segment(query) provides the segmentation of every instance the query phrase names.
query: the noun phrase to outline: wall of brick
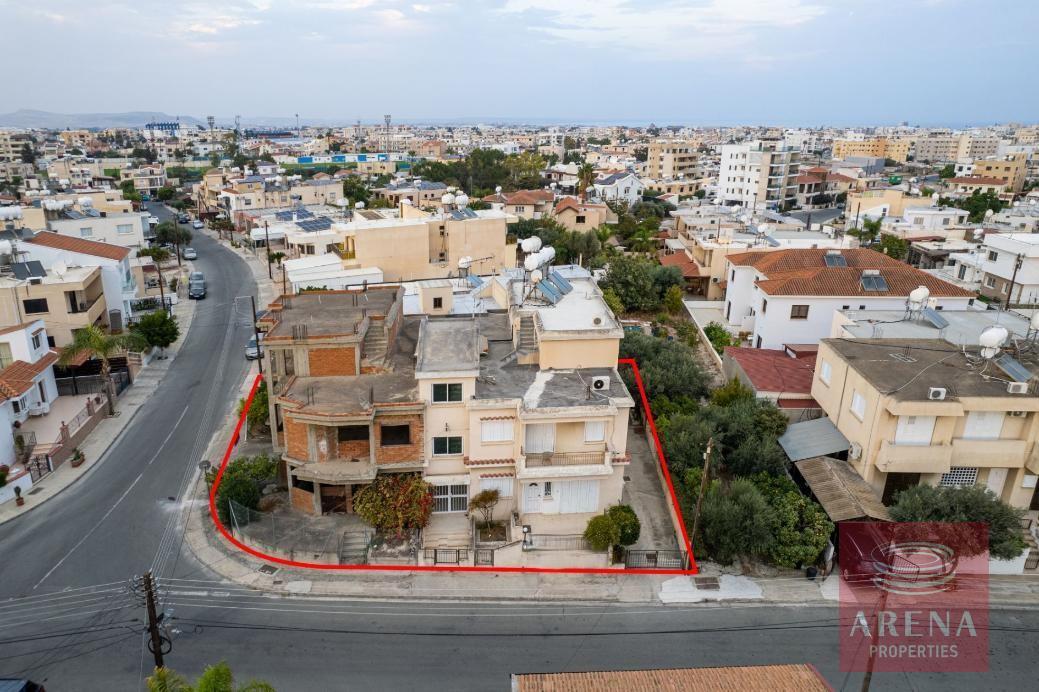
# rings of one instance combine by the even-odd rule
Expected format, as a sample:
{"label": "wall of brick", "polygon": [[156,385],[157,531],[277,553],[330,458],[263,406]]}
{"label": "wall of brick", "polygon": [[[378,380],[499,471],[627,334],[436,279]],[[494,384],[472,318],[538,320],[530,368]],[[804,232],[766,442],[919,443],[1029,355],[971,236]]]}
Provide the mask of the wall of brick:
{"label": "wall of brick", "polygon": [[291,503],[294,509],[310,514],[315,514],[313,501],[313,493],[292,486],[289,490]]}
{"label": "wall of brick", "polygon": [[285,447],[289,456],[295,459],[304,460],[309,460],[309,456],[307,430],[308,424],[296,421],[289,416],[285,416],[284,427]]}
{"label": "wall of brick", "polygon": [[324,348],[313,348],[308,351],[309,370],[310,376],[316,377],[327,376],[351,376],[356,375],[355,347],[351,346],[346,347]]}
{"label": "wall of brick", "polygon": [[353,441],[338,442],[338,449],[339,457],[347,459],[355,458],[361,458],[369,456],[370,450],[370,445],[368,440],[357,440]]}
{"label": "wall of brick", "polygon": [[[402,415],[382,414],[375,417],[375,427],[376,461],[380,464],[389,464],[410,461],[422,462],[424,458],[424,431],[423,416],[419,414],[406,414]],[[403,425],[410,424],[410,444],[404,445],[382,446],[382,425]]]}

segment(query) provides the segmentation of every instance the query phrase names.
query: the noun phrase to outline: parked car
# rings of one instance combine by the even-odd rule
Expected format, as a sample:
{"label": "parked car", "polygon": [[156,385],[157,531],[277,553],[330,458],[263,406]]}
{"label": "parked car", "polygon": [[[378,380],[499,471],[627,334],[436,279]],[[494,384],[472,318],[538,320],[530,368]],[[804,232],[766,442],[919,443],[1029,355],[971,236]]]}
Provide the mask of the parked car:
{"label": "parked car", "polygon": [[196,219],[192,224],[192,228],[198,230],[203,229],[205,226],[204,222],[200,220]]}
{"label": "parked car", "polygon": [[148,216],[148,223],[153,226],[158,224],[159,222],[159,218],[153,215]]}
{"label": "parked car", "polygon": [[186,224],[190,222],[190,218],[186,213],[181,213],[177,215],[177,222],[180,224]]}
{"label": "parked car", "polygon": [[189,273],[188,284],[188,297],[191,299],[204,299],[206,296],[206,284],[203,273],[198,271]]}
{"label": "parked car", "polygon": [[188,247],[182,248],[182,255],[183,259],[192,260],[197,259],[197,253],[194,248]]}
{"label": "parked car", "polygon": [[250,339],[245,348],[245,356],[247,360],[254,360],[262,357],[262,341],[259,345],[255,335],[250,338]]}
{"label": "parked car", "polygon": [[139,210],[144,211],[148,210],[148,204],[144,201],[142,201],[139,205]]}

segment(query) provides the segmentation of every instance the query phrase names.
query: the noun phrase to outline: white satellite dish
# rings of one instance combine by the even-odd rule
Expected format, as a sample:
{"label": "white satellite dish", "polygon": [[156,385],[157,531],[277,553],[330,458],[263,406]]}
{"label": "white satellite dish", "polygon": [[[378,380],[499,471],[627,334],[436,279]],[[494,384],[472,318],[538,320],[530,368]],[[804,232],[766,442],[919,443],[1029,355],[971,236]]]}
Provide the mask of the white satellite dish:
{"label": "white satellite dish", "polygon": [[536,269],[531,272],[531,277],[530,275],[531,282],[536,283],[540,282],[543,278],[543,274],[540,269]]}
{"label": "white satellite dish", "polygon": [[68,272],[68,268],[65,262],[58,260],[51,267],[52,271],[60,277],[62,277]]}

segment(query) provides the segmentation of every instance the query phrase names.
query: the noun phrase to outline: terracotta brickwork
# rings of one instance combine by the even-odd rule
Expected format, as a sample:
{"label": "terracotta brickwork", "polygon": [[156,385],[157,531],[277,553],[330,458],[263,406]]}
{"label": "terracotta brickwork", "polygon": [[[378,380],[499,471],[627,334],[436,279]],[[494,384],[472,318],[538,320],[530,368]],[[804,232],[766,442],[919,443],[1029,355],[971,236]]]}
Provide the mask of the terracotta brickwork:
{"label": "terracotta brickwork", "polygon": [[339,458],[347,459],[368,457],[370,452],[370,445],[368,440],[353,440],[338,443],[338,450]]}
{"label": "terracotta brickwork", "polygon": [[351,376],[356,375],[355,349],[352,345],[348,347],[326,348],[315,348],[308,350],[309,372],[311,377],[332,376]]}
{"label": "terracotta brickwork", "polygon": [[[389,464],[410,461],[422,462],[424,458],[424,433],[423,418],[421,414],[390,415],[382,414],[375,417],[375,428],[376,460],[378,464]],[[410,444],[402,445],[382,446],[382,425],[403,425],[410,424]]]}
{"label": "terracotta brickwork", "polygon": [[289,456],[295,459],[304,460],[309,460],[308,440],[307,431],[308,424],[296,421],[289,416],[286,416],[284,422],[284,439],[285,448]]}
{"label": "terracotta brickwork", "polygon": [[314,514],[313,493],[307,491],[296,487],[289,488],[291,503],[294,509],[310,514]]}

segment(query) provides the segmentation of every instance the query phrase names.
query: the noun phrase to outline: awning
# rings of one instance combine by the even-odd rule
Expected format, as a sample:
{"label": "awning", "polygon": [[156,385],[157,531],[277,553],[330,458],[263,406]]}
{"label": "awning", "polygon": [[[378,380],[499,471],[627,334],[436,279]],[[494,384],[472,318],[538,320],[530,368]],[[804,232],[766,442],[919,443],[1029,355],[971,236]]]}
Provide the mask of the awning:
{"label": "awning", "polygon": [[835,522],[859,519],[876,519],[886,521],[892,521],[890,515],[871,485],[855,472],[848,462],[824,456],[797,461],[795,465],[828,516]]}
{"label": "awning", "polygon": [[795,462],[807,458],[836,454],[847,451],[850,446],[849,440],[833,425],[829,418],[824,417],[816,419],[797,423],[789,425],[786,431],[778,440],[790,460]]}

